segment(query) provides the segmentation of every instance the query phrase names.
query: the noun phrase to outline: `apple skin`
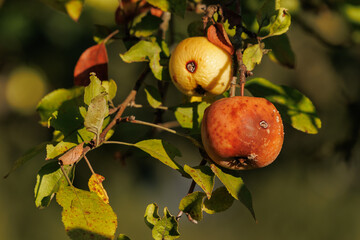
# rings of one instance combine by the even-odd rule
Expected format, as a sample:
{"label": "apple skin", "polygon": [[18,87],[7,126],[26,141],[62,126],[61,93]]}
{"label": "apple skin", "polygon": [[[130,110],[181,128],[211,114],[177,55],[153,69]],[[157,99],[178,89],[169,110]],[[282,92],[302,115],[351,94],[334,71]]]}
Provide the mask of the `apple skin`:
{"label": "apple skin", "polygon": [[264,98],[237,96],[238,97],[224,98],[219,100],[211,104],[205,111],[202,122],[201,129],[201,134],[202,140],[205,150],[211,159],[220,166],[230,169],[239,170],[259,168],[266,166],[273,162],[277,157],[281,150],[283,143],[284,135],[282,119],[279,113],[273,104]]}

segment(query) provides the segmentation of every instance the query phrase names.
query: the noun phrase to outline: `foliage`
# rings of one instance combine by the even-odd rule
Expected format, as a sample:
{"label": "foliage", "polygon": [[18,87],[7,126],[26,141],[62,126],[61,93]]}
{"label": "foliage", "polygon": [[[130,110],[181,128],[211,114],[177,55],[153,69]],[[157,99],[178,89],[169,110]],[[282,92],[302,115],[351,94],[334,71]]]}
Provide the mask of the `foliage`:
{"label": "foliage", "polygon": [[[158,206],[154,203],[147,206],[144,218],[146,224],[151,230],[153,239],[175,239],[181,237],[178,229],[180,216],[185,213],[189,220],[195,223],[203,219],[203,212],[212,214],[229,209],[235,200],[239,200],[250,212],[256,221],[252,197],[242,178],[242,173],[221,168],[213,163],[204,152],[200,138],[200,127],[205,109],[211,104],[209,99],[179,101],[175,106],[164,106],[164,98],[169,80],[168,64],[170,55],[169,47],[175,43],[166,34],[171,34],[169,22],[173,13],[184,18],[186,9],[202,4],[201,1],[170,0],[152,1],[122,1],[115,14],[118,25],[108,37],[85,50],[76,64],[74,74],[74,87],[67,89],[57,89],[46,95],[39,103],[37,108],[40,118],[40,124],[53,130],[53,141],[38,145],[16,161],[9,174],[39,153],[46,150],[46,160],[57,159],[47,162],[39,171],[36,178],[35,195],[35,205],[40,208],[47,207],[55,195],[57,203],[63,208],[62,219],[67,234],[72,239],[114,239],[117,225],[117,216],[109,204],[109,198],[102,183],[104,177],[94,172],[85,154],[101,148],[103,144],[117,144],[129,146],[142,150],[168,167],[179,172],[182,177],[190,178],[193,182],[188,194],[179,201],[179,213],[175,218],[165,206],[163,217],[158,215]],[[216,20],[221,29],[222,38],[216,37],[217,44],[235,47],[234,59],[243,59],[233,67],[246,77],[259,65],[266,54],[275,62],[290,69],[295,67],[295,58],[289,40],[286,35],[291,23],[291,17],[289,11],[282,7],[279,0],[267,0],[257,13],[251,13],[254,20],[251,25],[246,21],[238,21],[240,14],[235,2],[224,11],[217,10],[210,15],[211,21],[205,22],[197,21],[187,26],[190,36],[204,34],[203,26],[210,28],[210,34],[219,34],[211,22]],[[311,100],[294,88],[278,85],[259,76],[246,82],[245,88],[254,96],[266,98],[275,104],[285,121],[297,130],[307,133],[317,133],[321,127],[321,122]],[[203,161],[197,166],[192,167],[178,163],[176,158],[181,156],[181,150],[162,139],[143,139],[135,143],[111,140],[116,125],[122,127],[124,122],[145,125],[164,130],[191,141],[202,154]],[[108,79],[108,58],[106,46],[117,34],[128,50],[118,54],[125,63],[148,62],[144,71],[138,79],[132,79],[134,88],[122,102],[117,105],[113,102],[116,96],[119,82]],[[135,100],[136,94],[144,94],[150,107],[161,114],[165,111],[170,111],[180,130],[169,129],[159,122],[151,123],[138,120],[133,116],[123,116],[125,109],[137,106]],[[72,182],[76,165],[83,158],[93,173],[88,182],[90,190],[84,190],[74,187]],[[66,1],[44,0],[49,5],[68,14],[71,18],[77,21],[81,13],[84,1],[70,0]],[[145,77],[150,73],[158,82],[157,87],[145,82]],[[214,190],[214,184],[216,178],[224,185]],[[138,9],[134,15],[127,14],[126,8]],[[131,239],[121,233],[117,239]],[[196,183],[203,191],[193,191]],[[145,87],[143,93],[138,90],[143,84]],[[229,41],[226,32],[231,36]],[[228,91],[224,97],[230,96]],[[237,77],[239,72],[234,72]]]}

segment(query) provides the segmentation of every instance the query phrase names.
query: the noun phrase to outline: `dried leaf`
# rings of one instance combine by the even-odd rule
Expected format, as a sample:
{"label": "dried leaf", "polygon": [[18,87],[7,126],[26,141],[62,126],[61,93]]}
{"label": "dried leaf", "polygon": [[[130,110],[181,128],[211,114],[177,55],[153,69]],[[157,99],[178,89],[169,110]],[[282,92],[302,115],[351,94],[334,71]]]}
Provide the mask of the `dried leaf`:
{"label": "dried leaf", "polygon": [[75,147],[66,152],[66,153],[59,158],[59,162],[60,160],[63,165],[69,165],[73,164],[78,161],[79,161],[82,156],[83,151],[84,147],[83,149],[84,142],[83,142],[81,143]]}
{"label": "dried leaf", "polygon": [[86,86],[90,84],[89,76],[91,72],[95,72],[98,78],[102,80],[108,80],[108,58],[106,49],[104,41],[101,43],[93,46],[85,50],[81,55],[75,67],[74,72],[74,84],[80,86]]}
{"label": "dried leaf", "polygon": [[209,41],[228,52],[231,56],[234,52],[234,49],[231,43],[223,25],[219,23],[214,24],[216,25],[212,25],[208,28],[207,33],[207,37]]}
{"label": "dried leaf", "polygon": [[89,191],[94,192],[105,202],[103,203],[109,203],[109,198],[105,189],[102,184],[102,183],[105,179],[106,178],[101,175],[97,174],[92,174],[88,182]]}

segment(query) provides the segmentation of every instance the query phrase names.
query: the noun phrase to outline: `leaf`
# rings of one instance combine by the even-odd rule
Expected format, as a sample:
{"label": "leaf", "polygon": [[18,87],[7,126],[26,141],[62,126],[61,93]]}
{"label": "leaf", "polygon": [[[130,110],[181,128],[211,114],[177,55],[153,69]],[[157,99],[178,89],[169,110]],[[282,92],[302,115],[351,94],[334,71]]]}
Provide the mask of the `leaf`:
{"label": "leaf", "polygon": [[40,122],[42,125],[47,126],[50,119],[54,117],[53,113],[58,110],[65,101],[70,101],[68,100],[74,99],[80,96],[84,93],[84,88],[82,87],[75,87],[77,88],[67,89],[58,89],[46,95],[39,103],[37,107],[37,110],[39,114],[41,119]]}
{"label": "leaf", "polygon": [[75,21],[77,21],[79,18],[81,14],[82,9],[84,0],[41,0],[41,1],[59,11],[63,12],[67,14]]}
{"label": "leaf", "polygon": [[132,27],[130,30],[130,34],[135,36],[139,38],[144,37],[149,37],[155,33],[159,30],[159,27],[162,22],[162,19],[158,17],[154,16],[149,11],[138,15],[134,18],[133,22]]}
{"label": "leaf", "polygon": [[166,142],[162,140],[158,139],[151,139],[147,140],[144,140],[134,144],[135,147],[137,147],[151,155],[153,157],[159,160],[170,167],[176,170],[181,170],[181,166],[180,166],[174,161],[172,160],[177,156],[181,156],[181,154],[178,149]]}
{"label": "leaf", "polygon": [[47,154],[45,160],[53,159],[60,155],[64,153],[75,146],[76,146],[76,144],[72,142],[67,142],[61,141],[54,146],[53,144],[47,144],[46,149]]}
{"label": "leaf", "polygon": [[268,54],[269,58],[273,61],[287,67],[291,68],[295,68],[295,56],[294,52],[293,52],[288,38],[286,34],[282,34],[282,35],[269,38],[265,39],[264,42],[267,49],[271,49],[271,50]]}
{"label": "leaf", "polygon": [[84,51],[81,55],[76,64],[74,71],[74,84],[80,86],[86,86],[90,83],[89,79],[90,73],[95,72],[99,79],[104,80],[108,80],[108,58],[105,44],[106,43],[102,42],[98,44],[93,46],[92,46]]}
{"label": "leaf", "polygon": [[210,105],[210,103],[204,102],[195,102],[191,103],[183,104],[174,108],[170,109],[174,111],[175,116],[182,128],[187,128],[200,130],[200,126],[204,113],[205,109]]}
{"label": "leaf", "polygon": [[194,21],[189,24],[187,28],[187,32],[190,38],[191,37],[200,36],[204,36],[203,22],[201,21]]}
{"label": "leaf", "polygon": [[153,229],[153,228],[160,219],[158,212],[158,205],[156,203],[152,203],[147,206],[144,217],[144,220],[147,226],[151,229]]}
{"label": "leaf", "polygon": [[180,202],[179,206],[179,210],[190,215],[192,219],[198,221],[202,220],[203,216],[202,211],[203,204],[203,200],[206,195],[205,193],[196,191],[184,197]]}
{"label": "leaf", "polygon": [[95,134],[97,139],[96,144],[100,143],[99,142],[99,137],[101,133],[103,125],[104,119],[109,114],[109,110],[106,98],[106,94],[101,94],[92,99],[92,100],[88,108],[87,114],[86,115],[84,124],[86,128],[86,130]]}
{"label": "leaf", "polygon": [[214,185],[214,174],[209,166],[200,166],[192,168],[189,166],[185,164],[184,167],[184,171],[189,174],[196,183],[198,185],[203,189],[207,196],[207,198],[210,198],[211,196]]}
{"label": "leaf", "polygon": [[265,38],[277,35],[281,35],[286,32],[287,32],[290,26],[291,22],[291,17],[289,12],[284,8],[279,8],[281,9],[276,10],[274,14],[274,15],[271,16],[269,21],[270,21],[268,25],[260,28],[260,30],[259,35],[263,38]]}
{"label": "leaf", "polygon": [[253,95],[257,97],[263,97],[267,99],[274,104],[280,113],[282,117],[282,119],[296,129],[303,132],[311,134],[316,134],[321,127],[321,121],[317,115],[315,107],[311,101],[307,97],[297,90],[286,86],[278,85],[274,84],[267,80],[263,78],[256,78],[248,81],[245,86],[251,93]]}
{"label": "leaf", "polygon": [[128,51],[123,54],[120,54],[120,56],[124,62],[130,63],[135,62],[142,62],[149,61],[149,65],[154,75],[157,79],[162,80],[162,74],[163,66],[160,65],[160,55],[161,49],[157,42],[155,40],[149,41],[141,40],[136,44],[129,49]]}
{"label": "leaf", "polygon": [[147,100],[151,107],[156,108],[158,108],[162,104],[161,100],[161,96],[160,93],[157,88],[154,87],[150,85],[146,85],[144,89],[144,90],[146,93]]}
{"label": "leaf", "polygon": [[256,16],[258,23],[260,27],[263,26],[267,25],[269,22],[270,17],[273,15],[276,10],[280,8],[280,0],[266,0],[260,9]]}
{"label": "leaf", "polygon": [[251,46],[246,48],[243,54],[243,63],[245,64],[246,68],[248,71],[252,71],[255,68],[256,64],[260,64],[263,54],[260,44],[255,44]]}
{"label": "leaf", "polygon": [[102,184],[102,183],[105,179],[106,178],[98,174],[92,174],[88,182],[88,185],[90,192],[95,192],[103,201],[103,202],[108,204],[109,202],[109,198],[105,189]]}
{"label": "leaf", "polygon": [[208,40],[217,46],[221,48],[227,52],[231,55],[233,55],[234,51],[234,47],[233,47],[231,42],[225,30],[224,26],[220,23],[216,23],[215,25],[211,25],[208,29],[207,32],[207,36]]}
{"label": "leaf", "polygon": [[77,240],[84,239],[82,240],[91,239],[114,239],[117,225],[117,217],[110,205],[103,202],[103,200],[94,193],[68,186],[63,186],[58,190],[56,197],[57,202],[63,209],[62,214],[62,218],[67,234],[71,239]]}
{"label": "leaf", "polygon": [[236,199],[241,201],[248,209],[252,215],[255,220],[256,220],[255,214],[252,203],[252,199],[251,195],[249,191],[246,187],[242,179],[239,175],[239,171],[232,171],[218,168],[215,164],[211,164],[210,166],[212,170],[219,179],[224,185],[231,195],[232,196]]}
{"label": "leaf", "polygon": [[152,237],[156,240],[172,240],[180,237],[180,235],[178,231],[178,223],[175,218],[175,217],[171,215],[167,208],[165,206],[164,211],[164,215],[155,225],[152,230]]}
{"label": "leaf", "polygon": [[73,148],[68,151],[58,159],[61,163],[63,165],[71,165],[79,161],[82,157],[84,146],[83,148],[84,142],[80,143],[80,144]]}
{"label": "leaf", "polygon": [[231,207],[234,201],[234,199],[229,193],[226,187],[218,187],[212,194],[210,199],[205,199],[203,207],[203,209],[206,213],[211,214],[224,211]]}
{"label": "leaf", "polygon": [[84,102],[86,105],[90,105],[91,101],[97,96],[107,91],[106,90],[104,87],[103,87],[101,82],[98,77],[94,74],[93,73],[90,77],[90,83],[84,90]]}
{"label": "leaf", "polygon": [[119,234],[118,238],[116,239],[119,240],[132,240],[130,238],[123,234]]}
{"label": "leaf", "polygon": [[12,173],[27,162],[34,157],[44,151],[45,151],[46,145],[49,143],[47,142],[43,142],[34,147],[29,150],[23,155],[14,162],[11,168],[8,173],[3,177],[6,178]]}
{"label": "leaf", "polygon": [[147,0],[147,2],[154,6],[159,8],[163,11],[168,11],[174,13],[179,16],[182,17],[184,17],[185,12],[186,8],[186,0]]}
{"label": "leaf", "polygon": [[109,101],[115,98],[117,90],[117,86],[115,81],[111,79],[112,80],[106,81],[102,81],[101,84],[102,86],[105,90],[107,94],[107,97],[108,101]]}
{"label": "leaf", "polygon": [[[61,172],[60,166],[57,161],[52,161],[45,164],[39,171],[36,178],[36,183],[34,191],[35,199],[35,203],[36,207],[41,208],[48,207],[54,195],[58,190],[61,184],[61,180],[65,178],[62,171]],[[64,170],[68,173],[69,178],[72,179],[73,171],[73,166],[64,166]]]}

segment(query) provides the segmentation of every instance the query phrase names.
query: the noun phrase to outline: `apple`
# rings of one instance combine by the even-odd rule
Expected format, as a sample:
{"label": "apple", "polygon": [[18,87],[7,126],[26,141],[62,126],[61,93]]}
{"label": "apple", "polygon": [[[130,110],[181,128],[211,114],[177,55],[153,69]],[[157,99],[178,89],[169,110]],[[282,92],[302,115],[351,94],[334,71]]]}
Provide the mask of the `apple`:
{"label": "apple", "polygon": [[205,111],[202,122],[201,129],[201,136],[205,151],[214,162],[223,167],[236,170],[259,168],[266,166],[273,162],[280,153],[283,143],[284,135],[282,119],[279,113],[273,104],[267,100],[263,98],[240,96],[223,98],[211,104]]}
{"label": "apple", "polygon": [[228,52],[212,43],[205,37],[190,37],[180,42],[171,54],[169,65],[169,70],[171,78],[174,84],[180,91],[189,96],[220,95],[228,89],[230,85],[232,77],[232,60],[231,56]]}

